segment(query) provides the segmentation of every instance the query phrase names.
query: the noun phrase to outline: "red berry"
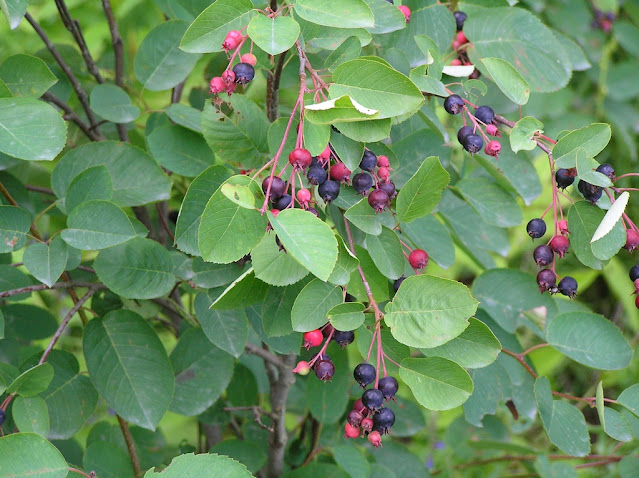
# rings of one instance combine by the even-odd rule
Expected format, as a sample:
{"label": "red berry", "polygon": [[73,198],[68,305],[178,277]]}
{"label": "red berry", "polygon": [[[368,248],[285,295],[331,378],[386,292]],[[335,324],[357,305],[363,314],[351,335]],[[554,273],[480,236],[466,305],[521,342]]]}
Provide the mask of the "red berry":
{"label": "red berry", "polygon": [[271,209],[270,212],[274,215],[272,216],[276,217],[278,213],[279,215],[280,210],[276,209]]}
{"label": "red berry", "polygon": [[317,329],[312,331],[306,332],[304,335],[304,341],[303,346],[309,349],[313,347],[319,346],[323,341],[323,333]]}
{"label": "red berry", "polygon": [[369,204],[376,212],[380,213],[385,210],[386,206],[389,204],[390,200],[389,196],[385,191],[380,189],[376,189],[369,194],[368,199]]}
{"label": "red berry", "polygon": [[370,432],[372,429],[374,424],[372,419],[370,418],[364,418],[361,423],[361,427],[364,432]]}
{"label": "red berry", "polygon": [[292,371],[294,373],[296,373],[303,376],[308,375],[311,369],[307,361],[300,361]]}
{"label": "red berry", "polygon": [[400,5],[402,6],[398,6],[398,8],[404,15],[407,23],[410,22],[411,15],[411,11],[409,7],[404,5]]}
{"label": "red berry", "polygon": [[623,247],[630,252],[632,252],[639,247],[639,235],[636,231],[632,229],[628,229],[626,232],[626,239],[627,237],[626,243]]}
{"label": "red berry", "polygon": [[462,64],[461,60],[460,60],[456,58],[451,61],[451,66],[461,66]]}
{"label": "red berry", "polygon": [[238,47],[242,41],[243,37],[240,31],[234,30],[230,30],[227,34],[222,46],[225,51],[232,50]]}
{"label": "red berry", "polygon": [[563,258],[570,245],[570,241],[564,236],[560,235],[556,235],[550,240],[550,245],[554,252],[561,258]]}
{"label": "red berry", "polygon": [[564,219],[565,220],[560,220],[558,223],[558,228],[560,232],[562,235],[566,235],[570,233],[570,232],[568,229],[568,224],[566,220]]}
{"label": "red berry", "polygon": [[457,40],[453,40],[451,44],[451,48],[455,51],[459,49],[461,45]]}
{"label": "red berry", "polygon": [[358,438],[360,434],[360,430],[357,426],[353,426],[347,422],[344,428],[345,432],[344,437],[348,439],[351,439]]}
{"label": "red berry", "polygon": [[290,153],[289,157],[289,161],[293,168],[301,170],[306,168],[310,165],[312,161],[312,157],[310,152],[303,148],[296,148]]}
{"label": "red berry", "polygon": [[329,159],[330,159],[331,153],[330,145],[327,145],[323,152],[321,154],[320,152],[319,158],[325,161]]}
{"label": "red berry", "polygon": [[380,168],[389,168],[390,166],[389,158],[383,155],[379,155],[377,159],[377,166]]}
{"label": "red berry", "polygon": [[333,333],[334,335],[335,330],[331,323],[327,323],[322,329],[323,336],[327,338]]}
{"label": "red berry", "polygon": [[210,84],[210,93],[216,94],[221,92],[225,90],[226,86],[226,85],[222,78],[220,77],[215,77],[211,79]]}
{"label": "red berry", "polygon": [[488,155],[492,156],[497,157],[501,149],[501,145],[498,141],[494,140],[487,143],[484,149],[484,152]]}
{"label": "red berry", "polygon": [[501,135],[496,125],[492,124],[488,124],[486,127],[486,134],[492,136],[497,137],[501,137]]}
{"label": "red berry", "polygon": [[307,208],[311,199],[311,194],[309,190],[304,188],[299,190],[298,190],[296,194],[297,199],[301,205],[305,208]]}
{"label": "red berry", "polygon": [[233,92],[237,89],[237,83],[231,83],[227,85],[226,90],[227,93],[229,97],[231,96]]}
{"label": "red berry", "polygon": [[257,60],[256,56],[251,53],[246,53],[246,54],[241,55],[240,62],[249,64],[253,66],[255,66],[257,62]]}
{"label": "red berry", "polygon": [[639,310],[639,295],[638,295],[635,300],[635,304],[636,308],[638,308]]}
{"label": "red berry", "polygon": [[420,249],[416,249],[411,252],[408,259],[411,266],[415,269],[422,269],[426,267],[428,263],[428,255],[425,250]]}
{"label": "red berry", "polygon": [[235,73],[231,70],[227,70],[223,72],[222,77],[223,80],[226,85],[230,85],[235,83],[235,78],[236,80]]}
{"label": "red berry", "polygon": [[332,179],[336,181],[345,182],[349,180],[351,172],[343,163],[336,163],[331,167],[330,171],[330,175]]}
{"label": "red berry", "polygon": [[456,40],[461,45],[469,42],[465,35],[463,31],[461,31],[457,33]]}
{"label": "red berry", "polygon": [[364,404],[363,403],[361,398],[358,398],[355,402],[353,406],[353,410],[358,412],[362,414],[364,417],[368,415],[368,410]]}
{"label": "red berry", "polygon": [[378,178],[382,181],[387,183],[390,179],[390,173],[389,168],[385,167],[379,167],[377,173]]}
{"label": "red berry", "polygon": [[381,435],[378,431],[374,431],[369,434],[368,439],[371,444],[376,448],[380,447],[381,445]]}

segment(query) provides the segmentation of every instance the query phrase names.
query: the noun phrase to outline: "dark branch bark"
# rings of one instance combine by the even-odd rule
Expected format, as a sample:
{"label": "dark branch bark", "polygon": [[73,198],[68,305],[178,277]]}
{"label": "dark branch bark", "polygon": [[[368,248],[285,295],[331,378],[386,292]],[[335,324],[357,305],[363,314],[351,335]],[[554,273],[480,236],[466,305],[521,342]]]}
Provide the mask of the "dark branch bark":
{"label": "dark branch bark", "polygon": [[251,354],[259,356],[259,357],[281,369],[290,371],[293,368],[283,361],[277,356],[269,351],[262,348],[251,343],[247,343],[245,347],[245,352]]}
{"label": "dark branch bark", "polygon": [[139,461],[135,447],[134,441],[129,429],[128,424],[123,418],[118,415],[116,415],[127,446],[127,447],[133,467],[134,473],[137,478],[141,477],[141,470]]}
{"label": "dark branch bark", "polygon": [[184,81],[175,86],[172,90],[171,101],[171,103],[179,103],[181,99],[185,84],[186,80],[184,80]]}
{"label": "dark branch bark", "polygon": [[69,105],[48,91],[43,94],[42,98],[60,108],[65,114],[66,119],[71,121],[76,124],[87,137],[93,141],[98,141],[99,139],[98,135],[71,109]]}
{"label": "dark branch bark", "polygon": [[100,288],[105,287],[100,284],[93,282],[72,281],[68,282],[59,282],[54,284],[50,287],[44,284],[39,284],[0,292],[0,298],[5,298],[25,293],[45,290],[68,289],[76,287],[85,288]]}
{"label": "dark branch bark", "polygon": [[286,56],[286,52],[279,55],[277,63],[274,72],[268,72],[267,77],[267,87],[266,110],[268,119],[272,122],[276,120],[278,116],[279,90],[281,76]]}

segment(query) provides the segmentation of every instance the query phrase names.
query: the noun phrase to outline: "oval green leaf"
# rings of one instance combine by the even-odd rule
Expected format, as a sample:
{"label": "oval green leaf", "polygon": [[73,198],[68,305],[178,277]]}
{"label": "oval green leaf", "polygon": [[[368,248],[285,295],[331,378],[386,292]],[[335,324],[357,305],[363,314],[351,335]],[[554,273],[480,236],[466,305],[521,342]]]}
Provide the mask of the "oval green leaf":
{"label": "oval green leaf", "polygon": [[406,183],[401,189],[397,197],[396,204],[396,209],[399,220],[408,223],[414,220],[429,214],[439,202],[443,191],[449,183],[450,177],[446,171],[441,165],[439,158],[431,156],[424,160],[418,170]]}
{"label": "oval green leaf", "polygon": [[313,0],[297,0],[295,4],[295,13],[305,20],[315,24],[331,27],[346,28],[373,28],[375,24],[373,13],[367,4],[362,0],[324,0],[320,2]]}
{"label": "oval green leaf", "polygon": [[109,84],[101,84],[94,87],[90,95],[90,104],[91,108],[95,113],[108,121],[116,123],[127,123],[133,121],[139,117],[140,113],[139,108],[131,103],[131,100],[127,93],[118,86]]}
{"label": "oval green leaf", "polygon": [[39,98],[52,86],[59,81],[51,71],[43,60],[37,57],[23,54],[19,54],[8,57],[0,66],[0,78],[5,84],[11,92],[13,96],[20,97],[20,96],[27,97]]}
{"label": "oval green leaf", "polygon": [[45,391],[51,382],[53,378],[54,371],[52,366],[46,362],[28,369],[17,377],[6,389],[6,394],[14,394],[26,397],[33,397]]}
{"label": "oval green leaf", "polygon": [[169,466],[160,472],[156,472],[153,468],[146,472],[143,478],[201,478],[209,475],[213,469],[216,475],[226,478],[252,478],[252,475],[244,465],[228,457],[215,454],[196,454],[191,453],[179,455],[173,459]]}
{"label": "oval green leaf", "polygon": [[32,244],[25,250],[23,258],[24,265],[27,269],[36,279],[50,287],[55,283],[65,270],[68,259],[68,247],[61,237],[55,237],[49,245],[42,243],[36,243]]}
{"label": "oval green leaf", "polygon": [[253,17],[248,25],[247,33],[253,42],[260,48],[271,55],[276,55],[290,49],[295,43],[300,33],[300,28],[298,23],[290,16],[278,16],[271,18],[264,15],[258,15]]}
{"label": "oval green leaf", "polygon": [[69,472],[69,467],[65,459],[55,446],[41,436],[34,433],[14,433],[0,438],[0,472],[3,476],[15,478],[65,478]]}
{"label": "oval green leaf", "polygon": [[314,279],[308,284],[302,290],[295,300],[291,313],[291,318],[293,330],[300,332],[307,332],[318,328],[324,325],[327,321],[328,312],[334,307],[343,302],[343,297],[341,288],[329,283],[324,282],[318,279]]}
{"label": "oval green leaf", "polygon": [[46,438],[49,432],[49,415],[47,406],[44,400],[38,396],[25,398],[26,397],[18,396],[13,403],[12,412],[13,419],[20,432],[32,432]]}
{"label": "oval green leaf", "polygon": [[31,224],[31,214],[26,210],[19,207],[11,206],[0,206],[0,254],[8,253],[22,249],[26,244],[26,234],[29,232]]}
{"label": "oval green leaf", "polygon": [[515,68],[506,60],[499,58],[482,58],[481,61],[487,69],[490,76],[500,89],[510,100],[519,105],[525,105],[528,101],[530,93],[530,88],[527,82]]}

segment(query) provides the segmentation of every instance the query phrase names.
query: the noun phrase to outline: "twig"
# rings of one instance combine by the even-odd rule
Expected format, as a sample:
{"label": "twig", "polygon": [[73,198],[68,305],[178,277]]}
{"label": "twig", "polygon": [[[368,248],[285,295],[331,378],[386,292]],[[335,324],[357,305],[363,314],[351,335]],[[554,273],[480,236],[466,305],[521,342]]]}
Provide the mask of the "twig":
{"label": "twig", "polygon": [[34,185],[24,184],[25,188],[30,191],[36,192],[48,195],[55,196],[55,194],[51,189],[44,187]]}
{"label": "twig", "polygon": [[255,422],[263,429],[268,431],[272,433],[274,431],[273,428],[266,425],[261,421],[261,416],[265,415],[271,418],[273,418],[271,413],[265,410],[258,406],[245,406],[241,407],[226,407],[222,410],[230,412],[235,411],[252,411],[253,413]]}
{"label": "twig", "polygon": [[65,114],[65,118],[76,124],[79,128],[87,137],[93,141],[98,141],[99,139],[98,135],[71,109],[69,105],[51,93],[47,91],[42,96],[43,99],[59,107]]}
{"label": "twig", "polygon": [[161,225],[173,242],[175,242],[175,237],[170,228],[167,220],[168,208],[168,201],[163,201],[156,203],[156,207],[158,215]]}
{"label": "twig", "polygon": [[92,471],[88,474],[81,470],[77,468],[71,467],[69,467],[69,471],[72,472],[79,474],[87,478],[96,478],[96,474],[95,471]]}
{"label": "twig", "polygon": [[134,441],[129,429],[127,422],[119,415],[116,414],[120,427],[126,443],[129,454],[133,467],[134,473],[136,477],[141,477],[141,470],[139,461],[135,447]]}
{"label": "twig", "polygon": [[279,90],[281,77],[286,57],[286,51],[285,53],[280,54],[277,61],[274,72],[268,72],[267,77],[267,86],[266,109],[268,119],[272,122],[276,120],[278,116]]}
{"label": "twig", "polygon": [[258,356],[264,360],[274,365],[280,369],[290,371],[291,367],[274,354],[258,346],[251,343],[247,343],[245,347],[245,352],[251,354]]}
{"label": "twig", "polygon": [[39,284],[0,292],[0,298],[9,297],[24,293],[46,290],[63,289],[68,289],[76,287],[85,288],[93,288],[100,285],[94,282],[70,281],[68,282],[57,282],[50,287],[45,284]]}

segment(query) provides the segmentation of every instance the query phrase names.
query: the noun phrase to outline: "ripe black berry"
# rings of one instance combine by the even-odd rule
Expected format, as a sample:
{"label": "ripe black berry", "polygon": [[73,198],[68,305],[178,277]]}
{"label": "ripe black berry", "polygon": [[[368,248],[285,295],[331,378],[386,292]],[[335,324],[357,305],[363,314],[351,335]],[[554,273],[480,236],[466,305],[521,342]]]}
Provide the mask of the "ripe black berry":
{"label": "ripe black berry", "polygon": [[403,274],[401,277],[394,281],[393,287],[395,292],[397,292],[403,282],[406,278]]}
{"label": "ripe black berry", "polygon": [[393,411],[389,408],[382,408],[378,413],[374,415],[373,420],[374,425],[372,429],[378,431],[382,434],[386,434],[388,432],[395,422],[395,415]]}
{"label": "ripe black berry", "polygon": [[233,71],[235,74],[235,79],[236,83],[241,84],[245,84],[249,82],[253,79],[255,75],[255,71],[253,66],[247,63],[238,63],[233,67]]}
{"label": "ripe black berry", "polygon": [[603,163],[596,168],[596,172],[597,171],[607,176],[613,183],[616,179],[616,176],[614,168],[609,164],[605,163]]}
{"label": "ripe black berry", "polygon": [[558,283],[558,289],[561,294],[565,295],[571,298],[573,298],[576,294],[577,289],[578,285],[577,281],[572,277],[566,276]]}
{"label": "ripe black berry", "polygon": [[318,191],[321,198],[327,203],[332,201],[338,197],[340,189],[340,183],[336,181],[332,180],[327,180],[319,185]]}
{"label": "ripe black berry", "polygon": [[393,376],[388,376],[381,379],[378,384],[378,388],[382,393],[385,399],[389,399],[394,397],[397,391],[399,386],[397,381]]}
{"label": "ripe black berry", "polygon": [[346,346],[350,344],[354,341],[355,336],[353,331],[341,331],[335,330],[335,333],[333,337],[336,343],[342,347],[342,350]]}
{"label": "ripe black berry", "polygon": [[526,229],[529,236],[533,239],[541,238],[546,232],[546,224],[543,219],[539,218],[535,218],[530,221],[527,225]]}
{"label": "ripe black berry", "polygon": [[362,173],[355,174],[352,179],[352,185],[355,190],[359,193],[365,193],[372,188],[374,182],[372,177],[369,173],[365,172],[360,172]]}
{"label": "ripe black berry", "polygon": [[380,189],[377,189],[369,194],[368,199],[369,205],[377,212],[381,212],[385,209],[388,204],[390,199],[388,195],[385,191]]}
{"label": "ripe black berry", "polygon": [[556,183],[558,188],[564,189],[573,184],[575,176],[575,172],[576,171],[562,168],[556,171],[555,176]]}
{"label": "ripe black berry", "polygon": [[538,266],[543,267],[547,266],[547,265],[551,264],[554,258],[554,253],[551,247],[547,245],[540,245],[535,249],[533,253],[533,257]]}
{"label": "ripe black berry", "polygon": [[548,269],[543,269],[538,273],[537,277],[537,281],[540,292],[544,292],[549,290],[551,291],[556,288],[556,275],[552,270]]}
{"label": "ripe black berry", "polygon": [[389,198],[389,199],[393,199],[396,195],[396,189],[395,184],[391,181],[386,181],[384,182],[380,182],[378,186],[379,189],[384,191],[388,194]]}
{"label": "ripe black berry", "polygon": [[279,210],[281,211],[287,208],[291,203],[292,199],[291,195],[287,194],[284,194],[276,200],[273,204],[274,208]]}
{"label": "ripe black berry", "polygon": [[629,274],[630,280],[634,282],[635,281],[638,279],[639,279],[639,265],[635,265],[630,269]]}
{"label": "ripe black berry", "polygon": [[372,172],[375,168],[377,164],[377,157],[371,150],[365,149],[362,159],[359,166],[362,170]]}
{"label": "ripe black berry", "polygon": [[454,14],[455,19],[456,23],[457,31],[461,31],[463,29],[463,25],[467,17],[467,16],[464,12],[460,11],[455,11]]}
{"label": "ripe black berry", "polygon": [[2,409],[0,409],[0,427],[4,424],[6,417],[5,411]]}
{"label": "ripe black berry", "polygon": [[477,108],[475,112],[474,116],[483,123],[487,125],[492,123],[494,119],[494,111],[490,106],[484,105]]}
{"label": "ripe black berry", "polygon": [[600,198],[604,189],[599,186],[594,185],[581,180],[580,180],[578,184],[578,189],[582,194],[586,200],[590,202],[591,204],[595,204]]}
{"label": "ripe black berry", "polygon": [[463,99],[459,95],[453,94],[445,99],[444,103],[444,107],[446,111],[450,114],[456,115],[462,111],[464,104]]}
{"label": "ripe black berry", "polygon": [[464,126],[459,129],[457,136],[459,143],[463,145],[464,141],[464,140],[468,135],[473,134],[473,127],[469,126]]}
{"label": "ripe black berry", "polygon": [[325,169],[318,165],[319,166],[311,166],[307,173],[307,178],[310,183],[316,185],[321,185],[327,180],[328,174]]}
{"label": "ripe black berry", "polygon": [[365,391],[362,396],[362,402],[367,409],[374,411],[380,409],[383,403],[384,396],[382,392],[378,389],[369,389]]}
{"label": "ripe black berry", "polygon": [[483,148],[483,139],[479,135],[471,133],[464,137],[462,144],[465,150],[472,154],[473,154],[479,151]]}
{"label": "ripe black berry", "polygon": [[[285,181],[278,177],[274,176],[272,181],[270,195],[270,200],[275,200],[281,197],[285,193],[286,189],[286,185]],[[268,189],[268,185],[271,181],[269,176],[263,180],[262,185],[262,189],[265,195]]]}
{"label": "ripe black berry", "polygon": [[371,364],[367,363],[361,363],[355,367],[353,374],[356,381],[364,388],[368,385],[374,382],[376,375],[376,371],[375,367]]}
{"label": "ripe black berry", "polygon": [[321,360],[316,363],[313,368],[317,377],[323,381],[327,381],[331,380],[335,372],[335,367],[333,363],[329,360]]}

